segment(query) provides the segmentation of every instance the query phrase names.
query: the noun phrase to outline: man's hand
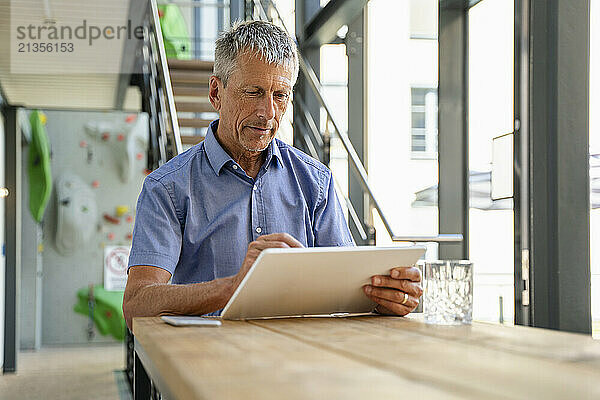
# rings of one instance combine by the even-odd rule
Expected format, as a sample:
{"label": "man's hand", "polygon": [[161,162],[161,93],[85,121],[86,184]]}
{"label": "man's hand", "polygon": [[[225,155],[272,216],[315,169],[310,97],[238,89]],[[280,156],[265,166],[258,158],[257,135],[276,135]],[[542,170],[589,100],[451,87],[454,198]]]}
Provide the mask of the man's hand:
{"label": "man's hand", "polygon": [[263,235],[257,238],[257,240],[250,243],[246,255],[239,272],[234,277],[234,289],[237,288],[250,268],[254,263],[262,251],[268,248],[281,248],[304,247],[300,242],[290,235],[286,233],[272,233],[274,234]]}
{"label": "man's hand", "polygon": [[[419,299],[423,292],[421,285],[421,273],[419,269],[415,267],[399,267],[391,269],[390,275],[376,275],[371,278],[371,285],[365,285],[363,289],[368,297],[375,301],[378,305],[376,309],[380,314],[397,315],[403,316],[413,311],[419,303]],[[405,294],[409,295],[405,302],[402,304],[405,299]]]}

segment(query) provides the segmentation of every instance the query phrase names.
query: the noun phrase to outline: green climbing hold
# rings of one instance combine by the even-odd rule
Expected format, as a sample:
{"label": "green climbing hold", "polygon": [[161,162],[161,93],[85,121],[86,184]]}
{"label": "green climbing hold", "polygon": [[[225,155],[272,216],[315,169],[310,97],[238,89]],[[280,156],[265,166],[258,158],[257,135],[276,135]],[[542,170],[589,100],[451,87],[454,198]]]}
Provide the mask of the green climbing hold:
{"label": "green climbing hold", "polygon": [[30,115],[31,133],[31,142],[29,146],[28,159],[29,201],[29,207],[33,217],[38,223],[42,221],[45,209],[49,200],[52,189],[52,179],[50,161],[50,149],[48,137],[44,125],[45,115],[37,110],[33,110]]}
{"label": "green climbing hold", "polygon": [[178,6],[174,4],[167,4],[158,6],[161,27],[167,58],[173,58],[185,60],[191,59],[191,42],[190,37],[185,20]]}
{"label": "green climbing hold", "polygon": [[[94,304],[92,317],[99,332],[103,335],[109,334],[119,341],[123,341],[125,336],[126,328],[125,320],[122,311],[122,307],[124,291],[108,291],[104,289],[103,285],[95,285],[93,292]],[[80,289],[77,293],[78,301],[73,310],[84,315],[89,316],[89,287]]]}

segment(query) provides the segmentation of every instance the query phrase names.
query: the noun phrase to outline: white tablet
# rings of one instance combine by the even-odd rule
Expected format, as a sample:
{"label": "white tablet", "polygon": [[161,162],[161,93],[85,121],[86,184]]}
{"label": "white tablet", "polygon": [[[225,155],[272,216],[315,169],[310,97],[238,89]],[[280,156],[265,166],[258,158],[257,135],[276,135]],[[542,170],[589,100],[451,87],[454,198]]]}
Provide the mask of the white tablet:
{"label": "white tablet", "polygon": [[369,313],[377,306],[364,294],[362,286],[370,283],[370,277],[374,275],[389,275],[391,268],[402,266],[413,266],[425,252],[425,247],[419,246],[386,248],[366,247],[336,247],[271,249],[263,250],[223,310],[222,315],[223,319],[252,319],[297,316],[349,313]]}

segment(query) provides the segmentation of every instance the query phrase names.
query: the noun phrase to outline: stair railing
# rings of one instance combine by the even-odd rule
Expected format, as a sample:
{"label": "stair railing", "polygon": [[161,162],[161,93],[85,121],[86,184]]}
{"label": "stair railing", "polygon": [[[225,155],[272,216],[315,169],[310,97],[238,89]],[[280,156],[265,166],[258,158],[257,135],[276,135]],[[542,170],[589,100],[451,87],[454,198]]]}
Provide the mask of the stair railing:
{"label": "stair railing", "polygon": [[157,132],[160,157],[159,165],[183,151],[180,132],[173,91],[170,75],[156,0],[149,0],[146,35],[144,50],[144,60],[148,68],[148,72],[151,76],[150,83],[151,107],[155,112],[156,119],[155,123]]}
{"label": "stair railing", "polygon": [[[325,110],[328,119],[331,123],[335,136],[339,138],[348,156],[350,163],[353,167],[363,191],[368,197],[373,208],[377,211],[386,230],[394,242],[460,242],[464,239],[462,234],[441,234],[434,236],[404,236],[396,235],[381,208],[368,182],[368,174],[351,142],[346,133],[341,132],[324,98],[322,87],[314,71],[299,50],[298,54],[300,71],[304,76],[321,107]],[[270,0],[253,0],[254,7],[260,19],[272,22],[263,6],[263,2],[269,5],[270,9],[274,11],[277,18],[282,27],[291,37],[295,37],[287,28],[275,4]],[[353,206],[349,208],[350,214],[358,230],[365,232],[366,223],[359,218]],[[307,121],[308,131],[316,142],[324,142],[321,133],[315,130],[316,124]],[[306,137],[302,137],[307,144],[307,148],[311,151]],[[349,199],[345,198],[346,204],[352,204]],[[301,110],[301,114],[307,117],[305,110]],[[296,105],[301,104],[297,101]]]}

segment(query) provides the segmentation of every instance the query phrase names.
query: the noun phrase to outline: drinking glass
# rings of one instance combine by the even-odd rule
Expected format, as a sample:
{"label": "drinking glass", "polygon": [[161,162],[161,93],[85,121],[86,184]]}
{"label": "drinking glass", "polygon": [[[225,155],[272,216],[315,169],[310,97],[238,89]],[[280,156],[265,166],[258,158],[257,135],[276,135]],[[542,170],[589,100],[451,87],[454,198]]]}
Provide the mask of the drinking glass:
{"label": "drinking glass", "polygon": [[472,320],[473,300],[473,262],[466,260],[442,260],[424,262],[423,268],[424,280],[423,308],[425,323],[448,325],[470,324]]}

